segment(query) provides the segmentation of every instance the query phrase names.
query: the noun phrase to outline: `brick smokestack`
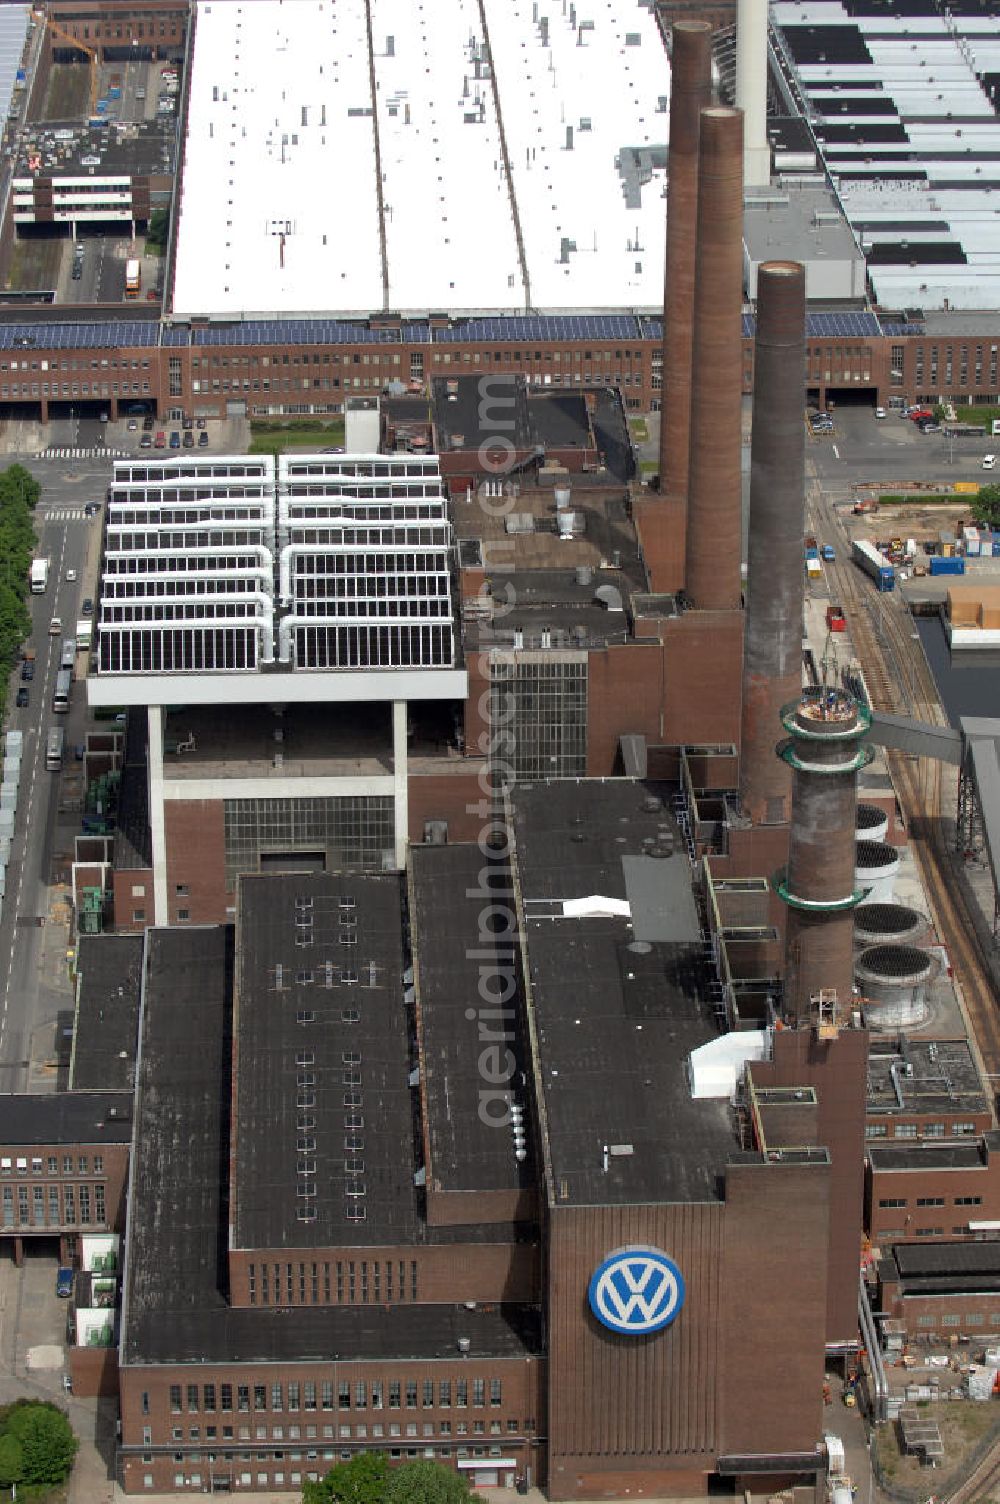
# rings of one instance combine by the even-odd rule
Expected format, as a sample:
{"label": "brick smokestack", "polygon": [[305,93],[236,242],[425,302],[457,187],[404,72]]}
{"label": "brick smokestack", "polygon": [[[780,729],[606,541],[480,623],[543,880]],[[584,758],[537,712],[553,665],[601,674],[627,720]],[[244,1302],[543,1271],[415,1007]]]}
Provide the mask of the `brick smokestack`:
{"label": "brick smokestack", "polygon": [[690,464],[686,543],[685,591],[696,609],[725,610],[740,607],[742,546],[741,448],[743,213],[743,159],[742,112],[721,106],[702,109],[700,129],[696,266],[692,363]]}
{"label": "brick smokestack", "polygon": [[689,447],[698,183],[698,150],[701,110],[711,104],[711,25],[703,20],[676,21],[672,30],[671,89],[669,140],[661,417],[659,468],[661,493],[679,503],[680,514],[672,531],[672,551],[676,558],[677,584],[682,583],[684,553],[684,514],[688,492]]}
{"label": "brick smokestack", "polygon": [[839,1010],[850,1010],[853,992],[853,909],[863,896],[855,884],[855,841],[858,771],[869,763],[872,750],[861,743],[872,722],[869,710],[840,688],[827,686],[805,690],[797,701],[785,707],[781,718],[789,739],[778,748],[778,754],[794,772],[788,868],[777,884],[777,892],[788,907],[785,964],[785,1012],[800,1020],[808,1016],[812,1000],[822,989],[835,991]]}
{"label": "brick smokestack", "polygon": [[745,634],[741,742],[740,789],[742,809],[755,825],[787,823],[790,813],[792,775],[788,765],[774,756],[775,732],[782,707],[798,697],[802,683],[802,648],[804,497],[804,427],[802,419],[802,375],[805,357],[805,273],[802,264],[777,260],[760,265],[758,283],[749,515],[748,588]]}

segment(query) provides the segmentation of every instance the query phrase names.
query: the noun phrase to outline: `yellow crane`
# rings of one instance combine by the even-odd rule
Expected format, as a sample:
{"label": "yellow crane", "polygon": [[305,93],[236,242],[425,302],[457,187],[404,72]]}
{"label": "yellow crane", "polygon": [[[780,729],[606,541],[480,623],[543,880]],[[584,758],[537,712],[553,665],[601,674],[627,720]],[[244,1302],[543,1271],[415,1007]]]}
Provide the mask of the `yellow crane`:
{"label": "yellow crane", "polygon": [[73,49],[84,53],[89,59],[91,72],[88,117],[94,117],[99,85],[99,59],[97,51],[80,40],[49,17],[46,17],[46,25],[53,34],[63,40]]}

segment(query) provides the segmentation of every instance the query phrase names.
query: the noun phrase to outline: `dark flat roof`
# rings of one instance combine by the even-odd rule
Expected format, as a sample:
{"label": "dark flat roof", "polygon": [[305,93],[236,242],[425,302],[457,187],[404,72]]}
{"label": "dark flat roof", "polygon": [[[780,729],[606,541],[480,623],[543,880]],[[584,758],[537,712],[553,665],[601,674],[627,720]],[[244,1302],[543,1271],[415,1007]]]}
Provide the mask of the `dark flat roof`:
{"label": "dark flat roof", "polygon": [[[98,182],[110,176],[170,175],[173,171],[176,133],[176,114],[130,123],[123,129],[110,119],[105,126],[69,123],[33,123],[25,129],[26,146],[19,152],[15,168],[15,176],[58,180],[90,171]],[[42,154],[42,167],[33,173],[28,165],[28,150]],[[149,77],[158,79],[158,71],[150,66]]]}
{"label": "dark flat roof", "polygon": [[55,1094],[0,1094],[0,1143],[7,1145],[129,1143],[132,1135],[132,1093],[75,1091]]}
{"label": "dark flat roof", "polygon": [[127,1245],[127,1273],[122,1316],[122,1352],[125,1362],[163,1354],[206,1313],[226,1309],[219,1288],[225,1246],[221,1229],[221,1183],[228,1157],[231,930],[208,928],[148,930],[148,977],[143,1008],[134,1149],[130,1182]]}
{"label": "dark flat roof", "polygon": [[995,1242],[943,1242],[931,1244],[896,1244],[878,1263],[879,1282],[898,1281],[904,1296],[969,1297],[988,1292],[995,1294],[1000,1288],[1000,1245]]}
{"label": "dark flat roof", "polygon": [[[684,845],[671,816],[667,786],[613,779],[548,781],[515,787],[510,797],[538,1047],[536,1068],[544,1099],[550,1196],[565,1204],[717,1201],[725,1168],[738,1153],[728,1101],[691,1099],[685,1066],[689,1052],[718,1035],[708,1003],[700,933]],[[594,896],[630,901],[632,922],[624,917],[562,917],[562,901]],[[632,1154],[611,1156],[603,1169],[604,1146],[631,1144]],[[667,838],[674,840],[674,856],[650,856]],[[662,932],[651,917],[656,911],[669,923]]]}
{"label": "dark flat roof", "polygon": [[967,1040],[929,1041],[906,1036],[894,1043],[874,1038],[869,1055],[867,1106],[868,1115],[989,1113],[989,1105]]}
{"label": "dark flat roof", "polygon": [[[233,1208],[235,1248],[279,1247],[291,1240],[305,1246],[410,1240],[417,1230],[407,1018],[403,1008],[401,883],[399,877],[324,874],[243,875],[238,890],[235,1034],[236,1106]],[[302,1209],[316,1212],[313,1221],[298,1220]]]}
{"label": "dark flat roof", "polygon": [[253,1310],[228,1308],[219,1296],[211,1306],[171,1311],[167,1320],[144,1322],[139,1343],[131,1341],[125,1355],[126,1363],[232,1363],[359,1360],[456,1359],[460,1355],[459,1338],[469,1337],[469,1358],[524,1358],[542,1352],[539,1315],[533,1308],[502,1306],[491,1311],[467,1310],[464,1306],[322,1307]]}
{"label": "dark flat roof", "polygon": [[900,1274],[905,1277],[949,1273],[963,1274],[990,1273],[1000,1275],[1000,1242],[956,1242],[955,1243],[901,1244],[894,1245],[893,1257]]}
{"label": "dark flat roof", "polygon": [[[527,1059],[521,1024],[521,995],[519,983],[508,1001],[500,1001],[518,970],[516,951],[480,934],[482,912],[492,902],[505,903],[511,890],[509,867],[500,862],[488,862],[476,844],[411,847],[412,939],[430,1158],[427,1178],[445,1191],[511,1190],[531,1183],[534,1172],[516,1163],[511,1129],[485,1123],[480,1115],[482,1028],[514,1056],[515,1073],[510,1086],[524,1104],[527,1098],[519,1078]],[[479,981],[484,974],[497,1002],[483,1002]]]}
{"label": "dark flat roof", "polygon": [[469,1311],[464,1306],[338,1307],[231,1309],[222,1292],[228,1248],[222,1187],[229,1163],[232,930],[219,928],[149,931],[149,976],[144,1003],[136,1133],[129,1215],[126,1284],[122,1316],[121,1356],[125,1364],[367,1359],[452,1358],[458,1351],[458,1337],[469,1337],[471,1356],[523,1357],[540,1352],[538,1312],[521,1306]]}
{"label": "dark flat roof", "polygon": [[115,867],[119,870],[135,870],[149,868],[152,863],[148,800],[147,740],[148,731],[146,715],[134,714],[127,716],[124,763],[121,772],[114,850]]}
{"label": "dark flat roof", "polygon": [[481,376],[434,377],[431,384],[433,415],[440,452],[478,450],[482,442],[496,440],[498,433],[503,435],[504,448],[510,443],[519,451],[529,450],[535,443],[528,415],[525,377],[519,374],[490,372]]}
{"label": "dark flat roof", "polygon": [[77,949],[77,1002],[69,1083],[73,1089],[109,1089],[133,1091],[144,942],[142,934],[80,936]]}
{"label": "dark flat roof", "polygon": [[528,417],[533,441],[548,448],[569,449],[595,447],[585,397],[581,390],[563,390],[528,395]]}
{"label": "dark flat roof", "polygon": [[988,1162],[977,1139],[971,1142],[944,1144],[922,1142],[887,1144],[868,1143],[867,1151],[874,1171],[910,1170],[925,1172],[941,1170],[986,1168]]}

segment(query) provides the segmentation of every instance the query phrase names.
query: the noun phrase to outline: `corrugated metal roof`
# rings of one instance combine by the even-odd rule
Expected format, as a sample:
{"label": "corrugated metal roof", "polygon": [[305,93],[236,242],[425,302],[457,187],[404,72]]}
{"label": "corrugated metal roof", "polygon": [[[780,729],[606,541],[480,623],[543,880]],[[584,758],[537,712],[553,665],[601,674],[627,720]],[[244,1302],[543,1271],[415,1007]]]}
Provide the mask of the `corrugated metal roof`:
{"label": "corrugated metal roof", "polygon": [[27,5],[14,4],[0,8],[0,111],[4,120],[9,112],[18,71],[21,67],[31,8]]}
{"label": "corrugated metal roof", "polygon": [[866,250],[879,249],[868,268],[877,301],[888,306],[914,305],[965,309],[1000,306],[1000,122],[995,111],[1000,83],[1000,43],[996,5],[990,17],[939,13],[933,0],[909,0],[905,15],[879,11],[858,15],[837,0],[778,0],[770,14],[782,33],[824,157],[850,221]]}

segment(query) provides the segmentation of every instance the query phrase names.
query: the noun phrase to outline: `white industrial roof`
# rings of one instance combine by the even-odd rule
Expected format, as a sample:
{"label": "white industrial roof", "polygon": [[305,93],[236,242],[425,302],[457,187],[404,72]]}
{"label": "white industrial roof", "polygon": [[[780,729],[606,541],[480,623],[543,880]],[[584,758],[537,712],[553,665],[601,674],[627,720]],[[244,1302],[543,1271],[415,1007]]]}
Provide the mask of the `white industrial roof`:
{"label": "white industrial roof", "polygon": [[[484,35],[478,0],[371,0],[372,44],[369,52],[365,0],[198,0],[183,169],[179,193],[173,314],[369,314],[385,307],[402,312],[557,311],[661,307],[664,257],[664,152],[668,129],[669,67],[652,9],[635,0],[482,0],[488,35]],[[624,147],[641,152],[625,158],[628,185],[618,169]]]}
{"label": "white industrial roof", "polygon": [[877,300],[882,306],[966,309],[998,306],[1000,294],[1000,126],[987,87],[1000,69],[1000,45],[995,18],[936,13],[932,0],[899,13],[850,14],[839,0],[776,0],[771,19],[784,30],[823,154],[850,221],[866,251],[878,248],[880,255],[867,269]]}
{"label": "white industrial roof", "polygon": [[[577,0],[577,4],[531,0],[484,0],[530,279],[533,307],[550,309],[591,309],[627,306],[662,307],[664,266],[665,172],[654,172],[641,193],[641,208],[626,209],[623,181],[614,164],[622,148],[664,147],[668,132],[669,68],[651,9],[632,0]],[[548,15],[547,45],[532,16],[538,12]],[[563,238],[576,245],[561,262]]]}

